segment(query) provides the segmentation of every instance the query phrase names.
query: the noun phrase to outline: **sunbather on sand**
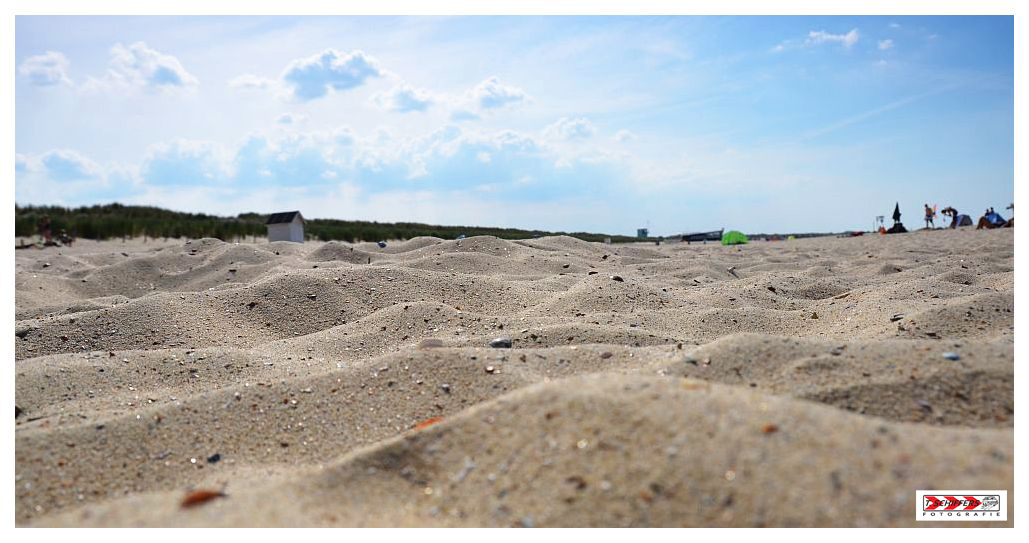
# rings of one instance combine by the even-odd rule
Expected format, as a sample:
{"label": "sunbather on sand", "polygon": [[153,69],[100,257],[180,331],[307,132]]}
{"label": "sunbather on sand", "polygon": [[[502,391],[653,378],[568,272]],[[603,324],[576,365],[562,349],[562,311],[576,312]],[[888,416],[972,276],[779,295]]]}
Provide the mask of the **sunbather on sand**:
{"label": "sunbather on sand", "polygon": [[1001,227],[1005,225],[1006,221],[990,207],[979,220],[977,225],[977,229],[982,229],[984,228],[989,229]]}

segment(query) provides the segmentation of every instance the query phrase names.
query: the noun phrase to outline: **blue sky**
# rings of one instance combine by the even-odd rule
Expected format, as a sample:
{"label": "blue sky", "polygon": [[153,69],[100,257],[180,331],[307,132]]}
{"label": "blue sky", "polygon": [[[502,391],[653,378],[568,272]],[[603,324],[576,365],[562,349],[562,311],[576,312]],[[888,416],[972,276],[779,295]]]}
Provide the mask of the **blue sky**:
{"label": "blue sky", "polygon": [[976,217],[989,205],[1000,209],[1013,201],[1013,19],[1009,17],[186,17],[16,17],[16,203],[78,205],[115,201],[221,214],[301,209],[305,216],[628,233],[647,225],[656,235],[726,227],[752,232],[821,231],[870,228],[874,215],[888,215],[898,200],[908,227],[919,226],[922,203],[951,205]]}

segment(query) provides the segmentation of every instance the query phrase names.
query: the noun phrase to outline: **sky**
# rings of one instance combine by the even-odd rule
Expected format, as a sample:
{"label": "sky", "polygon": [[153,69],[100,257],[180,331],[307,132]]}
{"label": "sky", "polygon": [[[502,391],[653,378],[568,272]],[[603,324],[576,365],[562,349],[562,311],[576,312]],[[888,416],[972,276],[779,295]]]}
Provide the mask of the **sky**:
{"label": "sky", "polygon": [[868,230],[899,201],[907,228],[922,226],[922,205],[953,206],[976,219],[990,205],[1000,211],[1014,200],[1013,18],[976,16],[491,17],[213,17],[17,16],[15,23],[15,203],[81,206],[112,201],[223,215],[300,209],[306,217],[633,234],[641,226],[658,235],[729,228],[751,233]]}

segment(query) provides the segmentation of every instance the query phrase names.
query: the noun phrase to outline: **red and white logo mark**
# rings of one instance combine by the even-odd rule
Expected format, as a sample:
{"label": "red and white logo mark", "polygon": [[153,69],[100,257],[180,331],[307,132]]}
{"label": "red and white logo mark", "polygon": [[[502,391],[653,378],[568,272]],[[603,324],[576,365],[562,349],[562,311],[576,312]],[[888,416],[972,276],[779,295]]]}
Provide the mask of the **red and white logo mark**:
{"label": "red and white logo mark", "polygon": [[1007,517],[1006,491],[926,491],[918,490],[916,496],[920,505],[916,515],[917,520],[924,521],[981,521],[985,520],[996,521],[1004,521]]}
{"label": "red and white logo mark", "polygon": [[999,503],[999,496],[962,496],[958,497],[952,496],[930,496],[928,495],[924,497],[925,503],[922,510],[930,511],[939,509],[944,510],[997,510]]}

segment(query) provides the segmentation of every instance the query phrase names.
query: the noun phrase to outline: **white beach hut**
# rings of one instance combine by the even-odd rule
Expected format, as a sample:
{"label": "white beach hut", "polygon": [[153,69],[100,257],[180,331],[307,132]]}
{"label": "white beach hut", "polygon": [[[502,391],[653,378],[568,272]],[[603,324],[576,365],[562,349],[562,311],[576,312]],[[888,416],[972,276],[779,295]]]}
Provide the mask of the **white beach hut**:
{"label": "white beach hut", "polygon": [[268,241],[281,241],[304,242],[304,219],[299,211],[290,211],[271,214],[266,223]]}

